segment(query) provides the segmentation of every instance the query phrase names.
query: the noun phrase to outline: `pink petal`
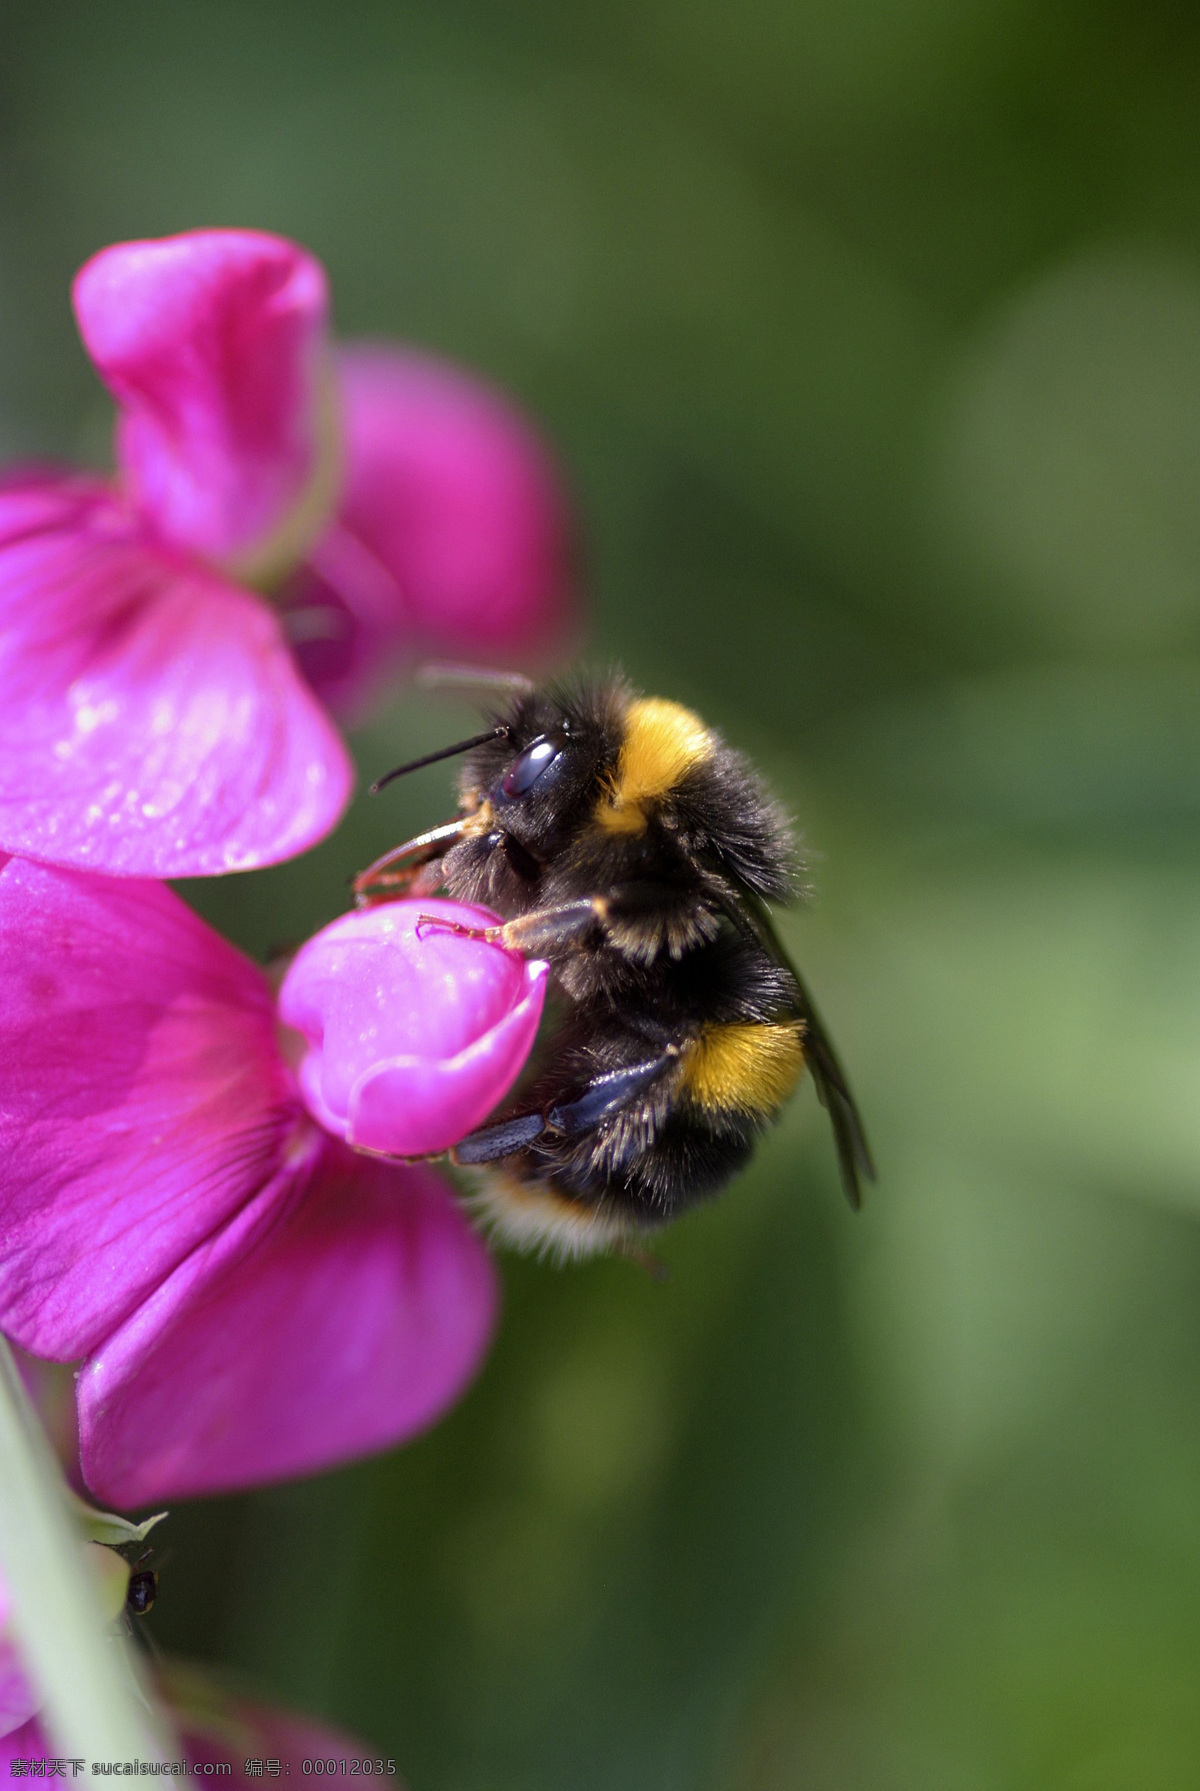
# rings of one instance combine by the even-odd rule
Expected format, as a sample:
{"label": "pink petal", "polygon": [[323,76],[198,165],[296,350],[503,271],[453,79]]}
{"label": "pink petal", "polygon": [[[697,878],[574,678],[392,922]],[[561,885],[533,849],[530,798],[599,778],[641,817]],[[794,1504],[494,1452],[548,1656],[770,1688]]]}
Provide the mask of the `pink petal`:
{"label": "pink petal", "polygon": [[0,490],[0,849],[116,874],[167,877],[213,874],[271,863],[302,851],[330,831],[348,800],[353,772],[341,741],[299,675],[270,607],[193,562],[153,549],[103,487],[92,481],[41,480]]}
{"label": "pink petal", "polygon": [[[261,1774],[246,1772],[247,1762],[274,1760],[293,1778],[304,1776],[306,1763],[311,1773],[313,1760],[352,1764],[378,1757],[375,1750],[349,1736],[305,1716],[260,1705],[230,1702],[222,1706],[218,1719],[210,1725],[183,1718],[180,1731],[189,1761],[195,1766],[232,1764],[232,1774],[220,1774],[223,1785],[242,1783],[261,1789],[270,1779]],[[403,1783],[390,1773],[387,1777],[388,1791],[404,1791]]]}
{"label": "pink petal", "polygon": [[547,965],[441,928],[418,928],[422,914],[477,928],[496,925],[498,918],[485,909],[438,899],[393,902],[339,918],[300,948],[280,990],[280,1017],[302,1034],[310,1047],[300,1066],[300,1082],[311,1112],[324,1126],[363,1148],[399,1157],[444,1152],[487,1116],[513,1085],[532,1048],[544,1002]]}
{"label": "pink petal", "polygon": [[331,1141],[304,1196],[251,1246],[241,1234],[246,1214],[203,1247],[86,1365],[78,1383],[85,1479],[96,1496],[121,1508],[241,1488],[313,1472],[393,1445],[431,1423],[460,1394],[480,1363],[491,1333],[497,1301],[491,1259],[434,1173],[358,1158]]}
{"label": "pink petal", "polygon": [[[250,1762],[276,1761],[294,1777],[310,1777],[314,1761],[374,1761],[375,1751],[353,1737],[300,1713],[243,1700],[204,1670],[175,1659],[158,1665],[159,1690],[171,1709],[189,1759],[194,1765],[231,1764],[233,1782],[255,1782],[262,1791],[263,1773],[247,1771]],[[388,1777],[390,1786],[404,1791],[392,1772]],[[365,1776],[371,1776],[372,1767],[368,1765]]]}
{"label": "pink petal", "polygon": [[324,535],[282,593],[284,626],[301,669],[320,698],[349,726],[362,722],[397,681],[420,638],[404,595],[392,574],[362,538],[338,520]]}
{"label": "pink petal", "polygon": [[352,1090],[347,1139],[357,1147],[398,1158],[443,1154],[488,1116],[512,1087],[532,1048],[542,1011],[548,966],[539,965],[522,1000],[482,1037],[451,1058],[436,1063],[418,1054],[402,1055],[372,1067]]}
{"label": "pink petal", "polygon": [[12,1763],[18,1759],[27,1760],[31,1757],[45,1759],[54,1757],[53,1750],[46,1735],[36,1717],[31,1717],[19,1727],[7,1732],[0,1730],[0,1769],[7,1769],[4,1776],[12,1777]]}
{"label": "pink petal", "polygon": [[122,409],[118,430],[118,456],[134,502],[166,538],[221,564],[242,563],[276,533],[307,492],[317,474],[320,394],[328,301],[324,271],[314,258],[287,240],[253,231],[211,230],[107,247],[85,264],[73,284],[75,309],[84,344]]}
{"label": "pink petal", "polygon": [[128,1315],[167,1274],[276,1175],[301,1122],[289,1076],[276,1048],[272,998],[264,976],[161,885],[114,881],[9,859],[0,872],[0,1275],[0,1326],[34,1354],[61,1359],[79,1358]]}
{"label": "pink petal", "polygon": [[339,355],[347,470],[338,523],[310,558],[309,574],[292,594],[303,621],[297,653],[316,689],[340,711],[357,710],[406,656],[427,652],[509,663],[547,657],[563,647],[572,621],[571,532],[563,486],[549,454],[530,425],[501,394],[446,362],[416,352],[361,346]]}
{"label": "pink petal", "polygon": [[[21,1728],[36,1710],[39,1700],[22,1667],[11,1630],[12,1604],[6,1583],[0,1578],[0,1740]],[[0,1763],[3,1763],[4,1751],[0,1749]]]}
{"label": "pink petal", "polygon": [[[177,1730],[186,1757],[193,1766],[230,1765],[233,1772],[220,1774],[222,1784],[250,1783],[260,1790],[268,1780],[264,1775],[246,1772],[246,1760],[278,1760],[282,1767],[290,1766],[292,1778],[304,1776],[304,1764],[316,1759],[352,1762],[378,1757],[367,1745],[304,1716],[266,1706],[210,1695],[206,1701],[211,1716],[184,1709],[177,1713]],[[38,1721],[34,1718],[7,1735],[0,1731],[0,1769],[8,1779],[14,1760],[55,1759],[54,1747]],[[403,1791],[403,1782],[388,1774],[389,1791]],[[176,1662],[167,1671],[178,1673]]]}
{"label": "pink petal", "polygon": [[[13,1641],[0,1634],[0,1740],[21,1728],[38,1708],[39,1699],[23,1669]],[[0,1750],[0,1762],[4,1754]]]}

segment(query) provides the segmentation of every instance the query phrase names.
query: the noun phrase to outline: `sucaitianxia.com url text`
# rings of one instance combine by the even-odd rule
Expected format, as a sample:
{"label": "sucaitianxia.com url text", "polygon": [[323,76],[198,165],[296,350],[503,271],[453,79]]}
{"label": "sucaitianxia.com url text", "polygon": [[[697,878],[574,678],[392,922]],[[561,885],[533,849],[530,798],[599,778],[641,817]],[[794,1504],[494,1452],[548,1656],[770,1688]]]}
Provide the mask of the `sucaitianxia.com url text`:
{"label": "sucaitianxia.com url text", "polygon": [[192,1763],[186,1760],[87,1761],[81,1758],[14,1757],[10,1762],[10,1777],[76,1778],[89,1771],[96,1776],[130,1775],[183,1776],[232,1776],[232,1762]]}

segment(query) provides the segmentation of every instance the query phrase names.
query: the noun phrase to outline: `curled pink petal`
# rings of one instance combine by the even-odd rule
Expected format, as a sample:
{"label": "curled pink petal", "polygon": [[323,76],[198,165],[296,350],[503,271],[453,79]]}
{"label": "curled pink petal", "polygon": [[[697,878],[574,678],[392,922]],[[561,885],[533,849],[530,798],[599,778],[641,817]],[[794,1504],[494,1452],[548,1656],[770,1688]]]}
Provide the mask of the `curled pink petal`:
{"label": "curled pink petal", "polygon": [[532,1047],[543,1005],[546,966],[539,966],[530,987],[516,1006],[479,1039],[454,1056],[437,1062],[415,1053],[383,1061],[365,1073],[353,1089],[346,1137],[357,1147],[393,1156],[410,1157],[441,1154],[460,1140],[491,1112],[513,1084]]}
{"label": "curled pink petal", "polygon": [[0,1264],[0,1327],[37,1355],[73,1360],[92,1348],[177,1266],[277,1173],[303,1118],[276,1046],[272,997],[263,975],[163,886],[91,877],[10,858],[0,870]]}
{"label": "curled pink petal", "polygon": [[312,554],[308,571],[291,593],[297,619],[297,653],[315,688],[341,712],[359,710],[383,679],[413,652],[447,654],[507,663],[546,658],[564,645],[571,622],[571,542],[565,494],[551,458],[531,426],[499,392],[434,356],[363,345],[338,356],[347,473],[337,523]]}
{"label": "curled pink petal", "polygon": [[269,606],[194,563],[152,548],[125,512],[96,481],[40,480],[0,489],[0,849],[114,874],[163,877],[212,874],[271,863],[305,850],[333,827],[349,798],[353,771],[339,737],[297,670]]}
{"label": "curled pink petal", "polygon": [[475,930],[499,924],[487,909],[433,899],[396,902],[341,917],[300,948],[280,990],[280,1017],[304,1036],[309,1048],[300,1066],[300,1082],[311,1112],[325,1126],[356,1146],[395,1156],[417,1156],[445,1151],[485,1118],[512,1087],[532,1047],[543,1007],[548,966],[443,927],[419,927],[422,914]]}
{"label": "curled pink petal", "polygon": [[131,497],[164,537],[225,566],[254,557],[308,495],[319,471],[321,387],[328,301],[324,272],[315,258],[285,239],[247,230],[203,230],[157,240],[120,243],[97,253],[76,275],[73,302],[84,343],[119,404],[118,455]]}
{"label": "curled pink petal", "polygon": [[258,1223],[249,1212],[198,1251],[86,1364],[79,1380],[82,1461],[87,1482],[97,1497],[120,1506],[226,1491],[314,1471],[395,1444],[431,1423],[462,1391],[488,1347],[496,1304],[495,1275],[487,1253],[440,1180],[427,1169],[386,1165],[351,1153],[330,1139],[305,1193],[249,1244],[242,1227]]}

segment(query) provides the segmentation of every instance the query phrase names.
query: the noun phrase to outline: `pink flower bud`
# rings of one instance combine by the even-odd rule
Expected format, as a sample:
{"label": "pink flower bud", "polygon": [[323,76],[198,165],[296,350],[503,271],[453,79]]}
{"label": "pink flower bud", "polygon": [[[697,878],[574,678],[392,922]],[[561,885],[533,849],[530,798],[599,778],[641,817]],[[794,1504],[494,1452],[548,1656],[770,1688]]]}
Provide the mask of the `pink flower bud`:
{"label": "pink flower bud", "polygon": [[283,1023],[301,1033],[308,1047],[297,1070],[304,1099],[318,1123],[357,1148],[409,1158],[445,1151],[486,1118],[514,1083],[532,1047],[543,1007],[548,965],[446,928],[418,926],[423,915],[475,929],[499,925],[498,917],[483,908],[429,899],[397,902],[340,917],[300,948],[280,991],[279,1010]]}

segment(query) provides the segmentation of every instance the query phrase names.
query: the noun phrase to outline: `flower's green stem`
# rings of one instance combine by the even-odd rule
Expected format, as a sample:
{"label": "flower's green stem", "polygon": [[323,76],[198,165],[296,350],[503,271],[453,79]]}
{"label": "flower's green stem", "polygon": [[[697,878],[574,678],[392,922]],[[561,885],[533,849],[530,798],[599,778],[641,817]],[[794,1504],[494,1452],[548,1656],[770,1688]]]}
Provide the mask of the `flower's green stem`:
{"label": "flower's green stem", "polygon": [[156,1760],[170,1754],[168,1737],[141,1688],[126,1640],[112,1634],[85,1564],[81,1543],[69,1515],[61,1473],[31,1408],[7,1341],[0,1337],[0,1564],[12,1601],[17,1642],[23,1665],[43,1698],[42,1722],[56,1751],[68,1757],[116,1761]]}

